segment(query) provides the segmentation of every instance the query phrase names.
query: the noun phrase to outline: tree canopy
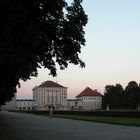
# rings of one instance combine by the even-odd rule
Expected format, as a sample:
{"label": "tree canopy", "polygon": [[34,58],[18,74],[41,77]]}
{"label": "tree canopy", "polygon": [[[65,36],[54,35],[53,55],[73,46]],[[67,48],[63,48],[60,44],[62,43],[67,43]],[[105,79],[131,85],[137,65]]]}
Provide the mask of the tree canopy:
{"label": "tree canopy", "polygon": [[103,98],[103,108],[106,108],[108,104],[110,107],[111,108],[118,108],[118,109],[122,108],[129,109],[127,108],[132,109],[137,109],[140,104],[140,85],[136,84],[138,83],[134,81],[130,81],[124,90],[122,86],[123,85],[117,84],[115,86],[113,85],[107,85],[105,88],[105,92]]}
{"label": "tree canopy", "polygon": [[132,81],[130,81],[126,87],[125,90],[124,94],[125,100],[125,106],[128,108],[137,108],[140,104],[140,86],[136,83],[138,82]]}
{"label": "tree canopy", "polygon": [[15,94],[17,85],[20,85],[19,80],[23,80],[25,81],[32,76],[38,76],[37,68],[45,67],[49,70],[51,75],[56,76],[57,74],[56,64],[58,64],[62,70],[66,68],[70,62],[71,63],[79,66],[84,68],[85,64],[79,57],[79,53],[81,52],[81,46],[85,45],[85,36],[84,27],[87,23],[87,17],[81,4],[83,0],[74,0],[70,5],[64,0],[29,0],[28,2],[24,0],[0,0],[0,20],[1,18],[0,27],[0,68],[0,104],[2,104],[6,101],[10,100]]}
{"label": "tree canopy", "polygon": [[121,97],[124,90],[123,89],[122,85],[118,84],[114,85],[116,86],[112,85],[106,85],[105,90],[104,96],[103,99],[103,108],[106,108],[107,106],[108,104],[110,108],[120,108],[122,103]]}

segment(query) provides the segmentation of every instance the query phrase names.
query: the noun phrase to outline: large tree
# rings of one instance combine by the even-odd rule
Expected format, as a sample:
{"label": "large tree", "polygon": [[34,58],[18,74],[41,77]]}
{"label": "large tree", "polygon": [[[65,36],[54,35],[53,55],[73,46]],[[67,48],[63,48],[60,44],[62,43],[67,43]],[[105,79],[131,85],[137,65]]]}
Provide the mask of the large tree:
{"label": "large tree", "polygon": [[124,92],[122,85],[118,84],[114,85],[116,86],[112,85],[107,85],[105,88],[105,92],[103,98],[103,108],[107,107],[108,104],[110,108],[120,108],[122,104],[122,100],[123,90]]}
{"label": "large tree", "polygon": [[124,99],[125,107],[130,108],[137,108],[140,104],[140,86],[136,83],[138,82],[132,81],[130,81],[126,87],[125,90],[124,98],[125,97]]}
{"label": "large tree", "polygon": [[27,1],[23,0],[0,0],[0,20],[1,18],[0,27],[0,89],[0,104],[2,104],[6,101],[11,99],[16,91],[16,86],[19,85],[19,80],[25,80],[30,79],[31,76],[37,76],[37,68],[40,68],[42,66],[50,70],[50,75],[56,76],[56,64],[57,62],[61,69],[66,69],[69,63],[70,63],[84,67],[85,65],[83,61],[79,58],[79,54],[81,51],[81,46],[85,44],[84,31],[84,27],[87,22],[87,16],[85,13],[81,4],[83,0],[74,0],[70,5],[64,0],[31,0]]}

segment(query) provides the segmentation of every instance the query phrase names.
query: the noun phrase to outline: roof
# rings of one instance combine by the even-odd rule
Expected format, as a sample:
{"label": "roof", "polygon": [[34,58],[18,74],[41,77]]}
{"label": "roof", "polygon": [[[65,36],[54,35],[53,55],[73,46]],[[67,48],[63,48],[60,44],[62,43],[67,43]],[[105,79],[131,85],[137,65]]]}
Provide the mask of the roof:
{"label": "roof", "polygon": [[45,81],[45,82],[38,86],[39,87],[50,87],[63,88],[67,88],[55,82],[51,81]]}
{"label": "roof", "polygon": [[96,91],[98,90],[92,90],[92,89],[88,87],[86,88],[78,95],[76,97],[89,96],[103,96],[98,92]]}

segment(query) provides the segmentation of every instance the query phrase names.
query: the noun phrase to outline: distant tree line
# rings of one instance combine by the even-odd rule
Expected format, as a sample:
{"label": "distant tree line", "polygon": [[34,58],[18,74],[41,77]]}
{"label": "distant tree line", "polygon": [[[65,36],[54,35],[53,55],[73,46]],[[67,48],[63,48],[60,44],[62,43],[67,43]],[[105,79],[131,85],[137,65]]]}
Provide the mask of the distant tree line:
{"label": "distant tree line", "polygon": [[104,109],[105,109],[108,105],[110,109],[137,109],[140,105],[140,86],[137,82],[133,81],[130,81],[124,90],[121,84],[111,85],[106,85],[104,94],[103,99],[102,105]]}

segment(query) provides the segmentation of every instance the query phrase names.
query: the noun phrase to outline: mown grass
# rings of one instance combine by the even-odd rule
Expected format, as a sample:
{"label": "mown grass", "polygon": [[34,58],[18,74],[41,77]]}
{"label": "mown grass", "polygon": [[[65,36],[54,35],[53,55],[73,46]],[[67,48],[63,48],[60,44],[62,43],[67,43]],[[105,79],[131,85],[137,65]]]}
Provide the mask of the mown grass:
{"label": "mown grass", "polygon": [[55,114],[52,116],[60,118],[73,119],[87,121],[100,122],[105,123],[118,124],[125,125],[140,126],[140,118],[135,118],[123,117],[119,117],[103,116],[94,116],[78,115],[62,114]]}
{"label": "mown grass", "polygon": [[[113,114],[108,114],[108,111],[106,115],[106,112],[104,117],[104,114],[103,114],[98,113],[100,114],[99,115],[95,114],[97,115],[89,114],[91,115],[81,114],[73,114],[75,113],[71,112],[71,115],[69,111],[67,115],[66,113],[68,112],[60,112],[60,115],[58,112],[54,112],[53,115],[53,117],[61,118],[70,119],[78,120],[87,121],[97,122],[106,123],[117,124],[121,125],[125,125],[138,126],[140,127],[140,117],[137,115],[140,115],[136,113],[139,113],[135,111],[129,111],[128,114],[124,114],[125,116],[121,115],[123,114],[117,114],[118,116],[118,117]],[[34,111],[36,112],[29,112],[27,113],[32,113],[38,115],[49,116],[49,112],[44,111],[42,112],[38,112]],[[127,117],[127,115],[128,115],[130,116]],[[135,113],[134,116],[133,113],[134,113]],[[112,115],[114,116],[109,116]],[[127,112],[126,110],[125,112]],[[131,112],[132,114],[130,114]]]}

